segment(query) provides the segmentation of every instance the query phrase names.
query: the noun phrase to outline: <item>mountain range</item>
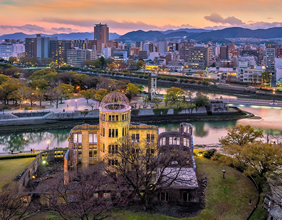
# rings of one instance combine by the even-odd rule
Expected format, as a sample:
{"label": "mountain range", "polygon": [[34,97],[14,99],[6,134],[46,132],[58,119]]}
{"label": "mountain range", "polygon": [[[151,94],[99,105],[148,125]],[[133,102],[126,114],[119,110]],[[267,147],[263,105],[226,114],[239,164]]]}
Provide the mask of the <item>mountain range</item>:
{"label": "mountain range", "polygon": [[[263,39],[278,38],[282,38],[282,27],[277,27],[266,29],[260,29],[254,30],[245,28],[235,27],[227,28],[220,30],[191,29],[187,28],[179,29],[175,30],[157,31],[145,31],[141,30],[129,32],[121,36],[116,33],[110,33],[110,40],[118,39],[121,41],[143,41],[150,40],[148,41],[159,40],[157,41],[163,40],[184,39],[182,38],[192,39],[200,42],[213,41],[221,41],[227,38],[258,38]],[[49,35],[41,34],[44,36],[54,37],[58,37],[58,39],[75,40],[88,38],[89,40],[93,39],[93,32],[82,32],[80,33],[58,34]],[[23,39],[31,37],[35,37],[35,35],[29,35],[19,32],[20,33],[7,34],[0,36],[0,40],[7,39]]]}
{"label": "mountain range", "polygon": [[206,41],[207,39],[212,40],[214,39],[219,40],[223,40],[227,38],[258,38],[263,39],[278,38],[282,38],[282,27],[277,27],[266,29],[261,29],[253,30],[245,28],[235,27],[230,28],[226,28],[221,30],[215,30],[193,29],[180,29],[172,31],[172,30],[162,32],[158,31],[150,31],[146,32],[141,30],[135,31],[130,32],[124,35],[119,37],[119,40],[146,41],[144,40],[167,40],[175,38],[182,38],[186,36],[186,38],[191,39],[198,41]]}

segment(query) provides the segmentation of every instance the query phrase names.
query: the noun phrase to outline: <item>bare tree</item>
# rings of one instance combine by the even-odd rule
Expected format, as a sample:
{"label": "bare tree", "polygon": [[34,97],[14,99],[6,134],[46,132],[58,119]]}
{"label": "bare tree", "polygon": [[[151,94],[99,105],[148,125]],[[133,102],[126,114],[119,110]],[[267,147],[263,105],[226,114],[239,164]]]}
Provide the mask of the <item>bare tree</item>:
{"label": "bare tree", "polygon": [[60,88],[56,87],[53,89],[53,96],[56,102],[56,108],[58,108],[59,102],[63,94],[62,90]]}
{"label": "bare tree", "polygon": [[[118,143],[109,146],[108,154],[107,158],[108,162],[108,166],[106,167],[106,171],[115,181],[119,181],[126,185],[131,194],[131,198],[136,198],[140,200],[145,210],[152,208],[152,203],[156,200],[158,193],[164,189],[169,187],[176,182],[182,182],[180,174],[187,164],[186,162],[189,161],[189,152],[185,152],[183,149],[175,148],[171,151],[163,151],[157,155],[157,144],[153,143],[149,140],[145,140],[141,141],[127,137],[125,137],[120,139]],[[177,167],[176,167],[172,164],[177,164]]]}
{"label": "bare tree", "polygon": [[32,203],[28,201],[28,195],[20,190],[18,189],[18,185],[16,184],[11,183],[3,187],[0,196],[0,218],[1,220],[20,219],[27,218],[25,217],[30,216],[35,209]]}
{"label": "bare tree", "polygon": [[93,111],[95,106],[97,106],[97,103],[95,102],[91,102],[87,104],[88,106],[92,108],[92,112]]}
{"label": "bare tree", "polygon": [[110,213],[110,209],[112,208],[113,200],[111,190],[115,187],[111,187],[108,177],[102,174],[102,170],[99,166],[95,166],[87,170],[79,171],[77,177],[71,182],[65,185],[62,175],[52,180],[47,184],[48,186],[41,189],[48,203],[45,207],[47,210],[56,212],[64,219],[86,219],[101,220],[109,217]]}

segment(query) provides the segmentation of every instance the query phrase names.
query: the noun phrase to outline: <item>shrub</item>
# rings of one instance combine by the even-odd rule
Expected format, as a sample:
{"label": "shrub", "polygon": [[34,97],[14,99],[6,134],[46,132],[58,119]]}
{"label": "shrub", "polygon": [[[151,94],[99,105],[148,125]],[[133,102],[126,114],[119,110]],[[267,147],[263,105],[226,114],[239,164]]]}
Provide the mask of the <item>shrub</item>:
{"label": "shrub", "polygon": [[24,110],[28,110],[28,107],[25,107]]}
{"label": "shrub", "polygon": [[209,159],[215,154],[216,150],[217,149],[212,149],[210,150],[209,150],[204,153],[204,157],[208,158]]}
{"label": "shrub", "polygon": [[205,86],[208,86],[210,84],[206,81],[204,81],[201,83]]}
{"label": "shrub", "polygon": [[3,108],[4,109],[8,109],[9,108],[8,105],[4,105]]}
{"label": "shrub", "polygon": [[201,84],[201,81],[196,82],[199,84]]}
{"label": "shrub", "polygon": [[32,110],[32,107],[28,107],[28,110]]}
{"label": "shrub", "polygon": [[190,83],[193,84],[197,82],[195,80],[191,80]]}

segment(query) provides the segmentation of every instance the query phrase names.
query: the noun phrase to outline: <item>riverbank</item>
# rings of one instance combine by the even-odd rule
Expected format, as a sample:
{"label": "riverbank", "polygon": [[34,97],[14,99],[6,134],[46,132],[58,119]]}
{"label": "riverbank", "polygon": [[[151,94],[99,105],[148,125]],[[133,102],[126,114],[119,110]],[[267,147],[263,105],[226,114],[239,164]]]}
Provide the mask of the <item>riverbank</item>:
{"label": "riverbank", "polygon": [[[3,123],[0,126],[0,134],[8,134],[28,132],[33,132],[53,130],[70,129],[77,125],[86,124],[99,124],[99,118],[94,118],[64,119],[35,119],[35,120],[31,118],[30,120],[16,120],[11,123]],[[132,115],[131,118],[131,122],[135,122],[151,124],[162,123],[170,123],[191,122],[200,121],[198,122],[217,121],[228,121],[237,120],[245,118],[250,118],[254,116],[254,115],[245,111],[238,110],[237,112],[227,113],[218,113],[213,115],[201,114],[185,114],[163,115],[144,115],[140,116]]]}
{"label": "riverbank", "polygon": [[[277,100],[282,100],[282,96],[280,95],[273,95],[272,92],[268,93],[264,91],[259,91],[261,92],[256,93],[256,91],[247,90],[245,89],[246,87],[235,86],[215,85],[210,85],[206,86],[202,84],[194,83],[175,81],[168,81],[160,79],[157,80],[158,86],[169,87],[175,86],[184,89],[191,89],[205,92],[216,93],[227,95],[234,95],[240,97],[247,97],[255,99],[262,99],[267,100],[275,98]],[[120,80],[123,79],[129,80],[133,83],[143,84],[147,84],[148,82],[148,78],[143,78],[124,75],[113,75],[102,73],[84,73],[91,76],[95,75],[96,76],[101,76],[107,78],[111,78]],[[167,77],[179,78],[183,78],[184,77],[179,77],[168,75]]]}

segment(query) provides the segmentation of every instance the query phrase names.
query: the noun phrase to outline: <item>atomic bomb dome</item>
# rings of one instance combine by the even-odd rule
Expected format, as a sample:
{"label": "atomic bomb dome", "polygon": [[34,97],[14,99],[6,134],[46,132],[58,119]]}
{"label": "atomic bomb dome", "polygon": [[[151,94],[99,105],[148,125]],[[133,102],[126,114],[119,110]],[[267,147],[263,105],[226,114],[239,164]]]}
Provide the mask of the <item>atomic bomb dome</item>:
{"label": "atomic bomb dome", "polygon": [[132,107],[130,107],[130,103],[127,97],[123,94],[119,92],[113,92],[111,93],[110,93],[103,98],[100,105],[100,110],[104,111],[108,111],[108,110],[112,111],[119,110],[128,110]]}

